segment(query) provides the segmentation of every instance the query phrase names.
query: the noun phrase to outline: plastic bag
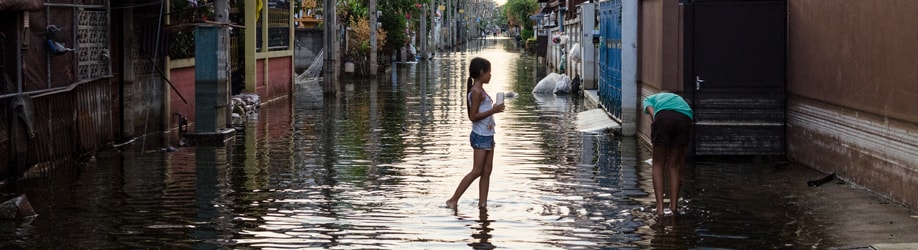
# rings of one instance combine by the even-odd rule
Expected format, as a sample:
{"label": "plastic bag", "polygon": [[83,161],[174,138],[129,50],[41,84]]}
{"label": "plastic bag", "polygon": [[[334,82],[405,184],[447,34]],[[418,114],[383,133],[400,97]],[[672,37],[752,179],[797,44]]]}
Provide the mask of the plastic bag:
{"label": "plastic bag", "polygon": [[566,94],[571,92],[571,88],[570,81],[571,83],[571,78],[566,75],[562,75],[558,80],[553,90],[553,93],[558,94]]}
{"label": "plastic bag", "polygon": [[533,93],[551,93],[554,89],[557,83],[558,79],[560,79],[561,75],[556,73],[550,73],[541,80],[538,83],[532,90]]}
{"label": "plastic bag", "polygon": [[573,44],[568,54],[569,55],[569,59],[576,63],[580,63],[582,59],[582,56],[580,50],[580,43],[576,43],[574,44]]}

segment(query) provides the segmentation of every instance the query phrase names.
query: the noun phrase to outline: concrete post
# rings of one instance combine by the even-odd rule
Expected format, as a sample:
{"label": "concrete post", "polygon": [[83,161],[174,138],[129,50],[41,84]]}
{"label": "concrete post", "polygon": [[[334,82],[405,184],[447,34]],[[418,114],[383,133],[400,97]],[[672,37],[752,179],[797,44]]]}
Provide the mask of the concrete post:
{"label": "concrete post", "polygon": [[[432,41],[428,42],[434,45],[432,47],[429,43],[427,46],[428,52],[427,50],[428,56],[432,58],[434,53],[440,48],[440,41],[436,38],[440,36],[438,34],[440,31],[440,26],[436,24],[440,22],[435,22],[430,24],[430,38]],[[434,18],[438,18],[437,15],[437,7],[440,5],[438,0],[430,4],[430,16]]]}
{"label": "concrete post", "polygon": [[638,15],[638,0],[622,0],[622,43],[624,46],[622,48],[622,95],[622,134],[626,136],[634,136],[636,129],[637,114],[637,100],[638,96],[636,76],[637,76],[637,67]]}
{"label": "concrete post", "polygon": [[[230,41],[230,37],[229,30],[222,26],[218,31],[221,42],[225,44],[223,47],[225,48],[223,61],[222,65],[217,65],[224,68],[218,70],[225,72],[227,80],[225,84],[226,91],[225,92],[225,97],[228,101],[232,92],[231,89],[230,75],[232,70],[231,67],[229,47]],[[229,11],[230,9],[228,0],[218,0],[214,2],[214,13],[216,22],[228,24],[229,22]],[[223,112],[225,112],[224,117],[225,127],[232,127],[232,112],[231,108],[224,108]]]}
{"label": "concrete post", "polygon": [[231,113],[228,109],[229,99],[229,71],[228,38],[226,28],[218,25],[202,25],[195,28],[195,118],[194,133],[187,135],[195,145],[206,146],[224,146],[229,137],[233,136],[235,129],[227,128],[228,120],[232,118],[226,116]]}
{"label": "concrete post", "polygon": [[336,0],[325,0],[324,6],[325,36],[325,49],[326,53],[325,60],[325,69],[323,89],[325,93],[333,93],[337,92],[337,42],[336,44],[338,33],[336,18]]}
{"label": "concrete post", "polygon": [[378,70],[377,55],[377,31],[378,27],[377,24],[378,20],[377,11],[377,0],[369,0],[369,33],[370,39],[369,44],[370,48],[369,63],[370,76],[375,76]]}
{"label": "concrete post", "polygon": [[428,19],[427,10],[426,6],[421,6],[421,12],[420,29],[417,35],[420,36],[418,50],[421,59],[427,59],[427,53],[428,41],[427,37],[428,31],[428,25],[427,21]]}
{"label": "concrete post", "polygon": [[222,23],[228,23],[229,21],[229,7],[228,0],[216,0],[214,3],[214,12],[216,21]]}
{"label": "concrete post", "polygon": [[593,90],[597,89],[597,74],[595,65],[597,64],[596,59],[596,48],[592,42],[592,35],[595,28],[596,14],[596,4],[592,3],[583,3],[581,6],[581,13],[582,37],[581,49],[582,63],[581,76],[583,89],[589,90]]}
{"label": "concrete post", "polygon": [[447,40],[446,38],[448,48],[453,48],[455,44],[454,40],[455,36],[454,34],[455,32],[455,7],[452,2],[454,0],[446,0],[446,10],[444,14],[445,15],[444,22],[447,26]]}

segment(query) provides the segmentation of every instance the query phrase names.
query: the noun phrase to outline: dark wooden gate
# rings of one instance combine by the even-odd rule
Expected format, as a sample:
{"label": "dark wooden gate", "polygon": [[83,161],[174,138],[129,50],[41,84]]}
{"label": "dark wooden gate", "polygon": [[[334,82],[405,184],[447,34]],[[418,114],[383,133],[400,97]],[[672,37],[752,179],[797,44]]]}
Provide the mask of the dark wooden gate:
{"label": "dark wooden gate", "polygon": [[785,87],[786,41],[786,1],[697,0],[685,4],[685,90],[696,112],[694,151],[696,155],[780,155],[785,153],[785,109],[786,91]]}

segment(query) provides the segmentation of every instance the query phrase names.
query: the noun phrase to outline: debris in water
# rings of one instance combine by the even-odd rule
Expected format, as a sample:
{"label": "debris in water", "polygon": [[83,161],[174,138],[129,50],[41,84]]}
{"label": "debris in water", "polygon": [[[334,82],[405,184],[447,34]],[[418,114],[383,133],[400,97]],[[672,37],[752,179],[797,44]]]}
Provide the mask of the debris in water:
{"label": "debris in water", "polygon": [[27,198],[25,194],[20,195],[7,201],[0,203],[0,219],[16,219],[28,217],[36,215],[36,214]]}
{"label": "debris in water", "polygon": [[812,180],[807,182],[807,185],[811,187],[816,187],[833,180],[834,178],[835,180],[835,175],[836,174],[832,173],[820,179],[816,180]]}

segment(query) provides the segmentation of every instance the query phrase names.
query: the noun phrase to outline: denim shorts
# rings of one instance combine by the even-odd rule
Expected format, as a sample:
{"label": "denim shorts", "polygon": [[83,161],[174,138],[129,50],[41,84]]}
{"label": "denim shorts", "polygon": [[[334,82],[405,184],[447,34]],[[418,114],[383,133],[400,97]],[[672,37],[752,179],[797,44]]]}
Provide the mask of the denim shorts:
{"label": "denim shorts", "polygon": [[470,134],[470,142],[473,149],[478,149],[491,150],[493,149],[495,144],[494,137],[495,136],[483,136],[473,132],[471,133]]}

